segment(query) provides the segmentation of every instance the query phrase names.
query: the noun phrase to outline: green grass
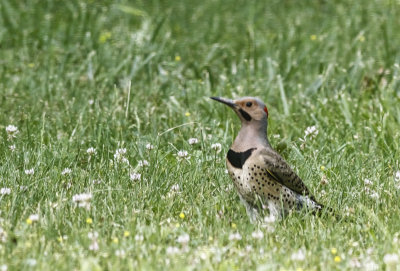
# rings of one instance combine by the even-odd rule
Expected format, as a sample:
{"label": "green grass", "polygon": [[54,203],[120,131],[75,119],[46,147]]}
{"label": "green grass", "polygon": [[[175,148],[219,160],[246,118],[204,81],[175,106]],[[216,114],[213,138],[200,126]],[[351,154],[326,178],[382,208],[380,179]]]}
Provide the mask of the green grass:
{"label": "green grass", "polygon": [[[237,270],[339,270],[374,267],[391,270],[383,261],[386,254],[399,254],[399,183],[394,176],[400,169],[400,52],[400,1],[389,0],[353,1],[246,1],[242,0],[172,1],[151,0],[147,1],[22,1],[0,0],[0,188],[10,188],[11,193],[0,195],[0,270]],[[270,113],[269,136],[271,143],[295,169],[318,200],[344,216],[349,212],[351,219],[337,221],[328,215],[317,218],[305,213],[294,213],[273,225],[273,229],[251,224],[229,178],[225,173],[225,155],[239,128],[239,120],[229,109],[210,100],[209,96],[239,97],[256,95],[266,102]],[[80,208],[72,201],[73,195],[91,192],[90,209]],[[129,165],[115,161],[114,154],[117,148],[125,148]],[[302,145],[306,128],[315,125],[319,134]],[[97,231],[98,250],[89,250],[93,242],[87,235]],[[16,125],[19,131],[14,138],[8,138],[6,126]],[[178,150],[186,150],[191,158],[179,160]],[[141,173],[141,181],[129,180],[132,172]],[[291,256],[301,250],[305,260],[296,260]],[[262,239],[253,238],[252,233],[260,230],[265,234]],[[222,144],[222,152],[217,152],[210,147],[215,143]],[[139,160],[148,159],[149,167],[138,167]],[[188,138],[199,138],[199,144],[189,146]],[[91,146],[98,152],[90,158],[86,151]],[[240,233],[242,240],[230,240],[233,233]],[[38,214],[39,221],[28,220],[31,214]],[[366,192],[365,178],[373,181]],[[68,175],[61,174],[66,167],[73,171]],[[178,243],[186,234],[189,242]],[[24,174],[33,167],[34,175]],[[145,149],[149,142],[155,149]],[[179,184],[178,192],[170,189]]]}

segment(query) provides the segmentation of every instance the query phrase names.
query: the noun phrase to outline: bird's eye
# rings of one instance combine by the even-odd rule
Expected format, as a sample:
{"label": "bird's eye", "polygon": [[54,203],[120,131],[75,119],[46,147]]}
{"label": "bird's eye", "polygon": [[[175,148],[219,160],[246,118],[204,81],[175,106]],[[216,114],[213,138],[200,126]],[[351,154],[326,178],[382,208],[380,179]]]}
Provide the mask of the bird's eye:
{"label": "bird's eye", "polygon": [[247,102],[246,105],[247,107],[251,107],[252,106],[252,102]]}

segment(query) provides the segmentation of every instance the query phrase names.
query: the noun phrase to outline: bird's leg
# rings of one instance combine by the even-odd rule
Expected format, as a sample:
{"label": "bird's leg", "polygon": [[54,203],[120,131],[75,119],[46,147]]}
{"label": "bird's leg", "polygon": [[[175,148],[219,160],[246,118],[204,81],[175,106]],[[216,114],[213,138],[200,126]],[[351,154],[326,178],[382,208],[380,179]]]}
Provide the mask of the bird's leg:
{"label": "bird's leg", "polygon": [[251,223],[254,224],[260,219],[260,216],[256,207],[250,204],[239,194],[240,199],[241,201],[244,205],[246,209],[246,211]]}

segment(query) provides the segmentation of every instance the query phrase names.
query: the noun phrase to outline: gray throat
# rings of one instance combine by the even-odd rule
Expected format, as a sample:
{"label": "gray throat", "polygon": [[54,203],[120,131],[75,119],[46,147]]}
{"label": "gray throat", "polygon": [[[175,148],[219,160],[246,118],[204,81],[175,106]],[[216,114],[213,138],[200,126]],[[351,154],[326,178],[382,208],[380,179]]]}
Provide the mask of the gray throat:
{"label": "gray throat", "polygon": [[236,138],[235,139],[231,149],[237,152],[243,152],[249,149],[254,148],[266,147],[270,147],[267,135],[267,124],[257,123],[252,123],[248,124],[242,123],[242,126]]}

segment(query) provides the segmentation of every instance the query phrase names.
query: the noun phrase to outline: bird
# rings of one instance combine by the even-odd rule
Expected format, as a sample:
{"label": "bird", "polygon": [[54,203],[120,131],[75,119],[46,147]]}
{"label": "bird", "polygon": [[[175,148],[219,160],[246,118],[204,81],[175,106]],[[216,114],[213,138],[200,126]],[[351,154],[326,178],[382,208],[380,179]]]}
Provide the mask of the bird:
{"label": "bird", "polygon": [[266,105],[259,98],[251,97],[245,97],[234,100],[220,97],[209,97],[212,99],[228,106],[236,113],[241,122],[241,128],[232,145],[227,153],[226,162],[227,169],[241,200],[245,206],[246,210],[251,222],[256,222],[261,216],[260,212],[267,208],[269,215],[275,219],[281,218],[290,211],[297,210],[306,209],[318,214],[324,207],[322,204],[318,203],[302,180],[292,169],[280,154],[271,147],[267,136],[268,120],[269,114]]}

